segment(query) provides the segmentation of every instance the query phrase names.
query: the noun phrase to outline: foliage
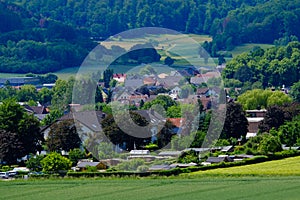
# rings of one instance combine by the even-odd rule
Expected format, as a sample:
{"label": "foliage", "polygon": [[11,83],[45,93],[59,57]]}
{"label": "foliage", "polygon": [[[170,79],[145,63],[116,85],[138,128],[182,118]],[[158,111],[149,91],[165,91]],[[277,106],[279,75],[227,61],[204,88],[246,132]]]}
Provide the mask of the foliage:
{"label": "foliage", "polygon": [[42,120],[41,124],[44,125],[50,125],[63,115],[62,111],[60,110],[55,109],[51,110],[49,114]]}
{"label": "foliage", "polygon": [[259,126],[259,128],[261,132],[267,132],[272,129],[272,128],[277,129],[284,123],[285,119],[285,113],[282,107],[276,106],[277,105],[273,106],[268,107],[268,108],[263,121],[262,122]]}
{"label": "foliage", "polygon": [[213,143],[213,145],[214,147],[227,146],[231,145],[230,144],[230,142],[226,139],[219,139],[217,140]]}
{"label": "foliage", "polygon": [[189,163],[193,162],[194,163],[198,163],[199,161],[198,155],[195,151],[191,150],[192,151],[185,152],[178,158],[178,162],[181,163]]}
{"label": "foliage", "polygon": [[178,104],[171,98],[171,97],[163,95],[158,95],[155,99],[149,102],[146,102],[143,107],[143,109],[150,109],[152,105],[159,104],[164,107],[165,111],[166,110],[170,107]]}
{"label": "foliage", "polygon": [[300,81],[297,82],[292,85],[289,95],[290,94],[292,96],[295,101],[300,102]]}
{"label": "foliage", "polygon": [[59,79],[55,82],[55,85],[52,90],[53,92],[51,103],[51,109],[55,109],[59,110],[64,111],[67,109],[68,104],[70,104],[72,100],[72,96],[73,86],[75,81],[72,77],[68,79],[68,81],[63,80]]}
{"label": "foliage", "polygon": [[50,151],[59,151],[63,150],[68,151],[75,148],[79,148],[81,144],[81,140],[79,137],[78,133],[77,133],[75,124],[73,120],[63,120],[51,125],[49,134],[46,142],[47,146]]}
{"label": "foliage", "polygon": [[121,163],[114,167],[116,169],[119,171],[136,171],[140,166],[144,165],[145,161],[142,159],[131,159],[133,160],[126,161]]}
{"label": "foliage", "polygon": [[263,134],[262,138],[259,144],[258,151],[263,154],[266,155],[270,153],[274,153],[282,150],[282,146],[280,142],[278,137],[273,136],[269,134]]}
{"label": "foliage", "polygon": [[16,133],[11,133],[4,130],[0,130],[0,158],[1,162],[5,162],[8,164],[12,164],[16,163],[17,159],[21,157],[22,155],[22,153],[20,152],[25,151],[22,149],[24,149],[21,142],[20,142],[18,137]]}
{"label": "foliage", "polygon": [[105,141],[101,142],[100,143],[98,146],[98,159],[102,159],[115,158],[116,156],[116,154],[114,150],[115,150],[113,144],[112,146],[111,142],[103,142]]}
{"label": "foliage", "polygon": [[145,147],[145,149],[152,151],[154,151],[158,149],[159,149],[159,148],[157,144],[149,143],[151,144],[147,144]]}
{"label": "foliage", "polygon": [[234,138],[238,139],[242,137],[245,137],[248,131],[248,122],[244,112],[241,105],[240,104],[231,102],[232,103],[228,103],[226,108],[226,110],[227,108],[225,121],[221,136],[222,139],[227,139]]}
{"label": "foliage", "polygon": [[141,172],[140,173],[149,171],[149,167],[146,165],[142,165],[137,168],[137,172]]}
{"label": "foliage", "polygon": [[263,88],[274,86],[274,87],[291,86],[299,80],[299,59],[300,47],[299,42],[290,42],[287,46],[275,47],[265,50],[265,51],[259,48],[249,54],[244,53],[234,58],[226,64],[226,68],[222,72],[223,78],[228,79],[234,79],[238,80],[242,82],[249,82],[252,84],[258,81],[261,83]]}
{"label": "foliage", "polygon": [[80,148],[76,148],[69,151],[69,158],[72,163],[73,166],[75,166],[78,162],[81,158],[82,159],[86,158],[85,152],[79,149]]}
{"label": "foliage", "polygon": [[[134,136],[124,132],[119,127],[115,121],[114,117],[113,116],[109,114],[101,122],[102,128],[104,133],[110,140],[112,142],[116,145],[122,145],[126,143],[124,148],[127,149],[134,149],[134,145],[135,143],[136,147],[140,147],[148,143],[150,140],[151,135],[148,136],[150,137],[143,138],[148,135],[144,135],[140,138]],[[134,112],[130,111],[130,115],[134,123],[140,126],[145,126],[149,123],[148,122],[145,118],[138,114]],[[119,116],[125,120],[120,120],[120,121],[125,124],[122,125],[129,128],[130,130],[130,123],[124,114],[120,113]],[[150,134],[150,129],[149,132],[143,134]]]}
{"label": "foliage", "polygon": [[[16,145],[21,148],[17,152],[13,151],[18,158],[22,157],[30,153],[34,153],[41,148],[40,144],[43,140],[43,137],[39,129],[39,121],[32,115],[27,114],[24,110],[22,106],[15,102],[17,101],[10,99],[6,99],[8,100],[4,100],[0,106],[0,129],[3,130],[4,137],[8,137],[7,140],[1,140],[3,141],[2,145],[7,145],[11,147]],[[9,136],[5,134],[11,135]],[[14,161],[9,161],[12,162]]]}
{"label": "foliage", "polygon": [[238,102],[242,104],[244,109],[249,110],[253,109],[268,108],[269,106],[276,105],[281,106],[286,103],[290,103],[292,100],[289,96],[280,91],[276,91],[272,92],[271,90],[253,89],[255,90],[250,90],[246,92],[238,97]]}
{"label": "foliage", "polygon": [[46,156],[42,155],[38,155],[31,157],[26,163],[26,167],[31,170],[34,171],[38,172],[41,171],[42,171],[42,167],[41,163],[42,159]]}
{"label": "foliage", "polygon": [[274,132],[280,139],[280,140],[282,144],[286,144],[289,147],[291,147],[295,145],[300,145],[300,127],[299,116],[298,119],[296,119],[290,122],[287,122],[283,125],[279,127],[278,132]]}
{"label": "foliage", "polygon": [[47,156],[41,160],[42,167],[44,172],[58,172],[62,170],[67,170],[71,168],[72,163],[69,159],[64,157],[58,153],[52,152],[54,153],[47,154]]}

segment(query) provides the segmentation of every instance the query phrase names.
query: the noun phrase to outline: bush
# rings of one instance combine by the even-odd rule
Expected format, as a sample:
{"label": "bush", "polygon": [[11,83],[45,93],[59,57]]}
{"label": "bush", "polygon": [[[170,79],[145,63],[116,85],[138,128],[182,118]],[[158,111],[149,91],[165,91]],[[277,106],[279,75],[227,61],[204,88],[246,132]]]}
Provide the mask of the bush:
{"label": "bush", "polygon": [[68,159],[57,153],[54,152],[49,154],[44,158],[42,159],[41,163],[44,172],[58,172],[62,170],[67,170],[71,168],[72,162]]}
{"label": "bush", "polygon": [[144,165],[145,161],[142,159],[131,159],[133,160],[126,161],[121,163],[114,167],[119,171],[136,171],[139,166]]}
{"label": "bush", "polygon": [[137,172],[147,172],[149,169],[150,168],[146,165],[142,165],[137,168]]}

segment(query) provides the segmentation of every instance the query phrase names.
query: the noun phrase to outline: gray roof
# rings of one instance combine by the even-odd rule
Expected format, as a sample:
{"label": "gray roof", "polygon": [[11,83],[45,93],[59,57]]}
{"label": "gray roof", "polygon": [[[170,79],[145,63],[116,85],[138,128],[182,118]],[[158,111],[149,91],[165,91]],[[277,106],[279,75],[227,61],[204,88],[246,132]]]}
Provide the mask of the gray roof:
{"label": "gray roof", "polygon": [[161,170],[168,170],[172,168],[170,165],[153,165],[155,166],[151,166],[149,169],[150,171]]}
{"label": "gray roof", "polygon": [[221,151],[223,152],[227,152],[233,150],[233,146],[231,145],[232,146],[228,146],[222,147]]}
{"label": "gray roof", "polygon": [[89,128],[91,130],[95,132],[101,132],[102,130],[101,125],[100,123],[103,118],[105,115],[106,114],[100,111],[84,111],[82,112],[75,112],[73,113],[71,112],[63,116],[59,119],[59,121],[66,120],[74,119],[78,122]]}
{"label": "gray roof", "polygon": [[131,150],[130,153],[130,155],[149,155],[150,153],[150,151],[148,150]]}
{"label": "gray roof", "polygon": [[163,79],[161,79],[159,78],[157,82],[157,85],[160,85],[164,87],[169,89],[171,87],[177,86],[179,82],[183,77],[181,76],[168,76]]}
{"label": "gray roof", "polygon": [[173,167],[177,167],[184,168],[188,167],[197,166],[197,164],[195,163],[174,163],[169,166]]}
{"label": "gray roof", "polygon": [[80,161],[78,162],[76,167],[79,168],[84,168],[88,166],[93,167],[97,166],[100,162],[84,162]]}
{"label": "gray roof", "polygon": [[228,162],[232,162],[233,160],[229,157],[208,157],[208,160],[207,158],[206,162],[213,163]]}
{"label": "gray roof", "polygon": [[196,152],[204,152],[212,150],[209,148],[188,148],[183,151],[191,151],[192,150]]}
{"label": "gray roof", "polygon": [[190,81],[192,84],[199,85],[202,83],[205,83],[205,80],[201,77],[191,77]]}
{"label": "gray roof", "polygon": [[162,152],[161,152],[157,155],[162,156],[172,156],[176,157],[181,155],[182,153],[182,151],[164,151]]}

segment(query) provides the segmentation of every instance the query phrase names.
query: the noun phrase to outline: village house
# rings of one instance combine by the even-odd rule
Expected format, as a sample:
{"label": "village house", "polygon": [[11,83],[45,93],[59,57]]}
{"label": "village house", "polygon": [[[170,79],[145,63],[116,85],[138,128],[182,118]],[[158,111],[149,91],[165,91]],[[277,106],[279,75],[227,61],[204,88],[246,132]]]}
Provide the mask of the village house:
{"label": "village house", "polygon": [[80,171],[85,171],[90,167],[94,167],[98,170],[105,169],[107,169],[107,165],[105,163],[101,162],[95,162],[88,160],[82,160],[78,162],[76,166],[76,169]]}
{"label": "village house", "polygon": [[144,95],[138,92],[133,92],[125,91],[119,95],[114,95],[113,99],[111,100],[116,101],[117,101],[123,104],[127,104],[139,106],[141,101],[143,100],[145,103],[149,97],[146,94]]}
{"label": "village house", "polygon": [[166,89],[170,89],[171,88],[179,85],[179,81],[184,77],[181,76],[168,76],[162,79],[160,78],[159,77],[156,83],[156,86],[161,86]]}
{"label": "village house", "polygon": [[126,79],[126,74],[121,73],[117,74],[119,73],[115,74],[113,74],[113,79],[117,81],[119,83],[124,83]]}
{"label": "village house", "polygon": [[228,156],[222,156],[218,157],[208,157],[206,161],[201,163],[203,165],[208,165],[224,162],[233,162],[233,159]]}
{"label": "village house", "polygon": [[24,105],[23,106],[26,112],[32,114],[40,121],[44,119],[47,115],[49,113],[49,109],[46,107],[41,105],[37,106],[30,106],[26,104]]}
{"label": "village house", "polygon": [[248,139],[257,135],[259,129],[259,125],[263,120],[266,113],[266,110],[264,109],[260,110],[246,110],[246,114],[248,122],[248,131],[246,137],[246,139]]}
{"label": "village house", "polygon": [[144,77],[143,82],[144,85],[151,86],[155,86],[157,81],[156,82],[156,78],[151,76],[147,76],[149,77]]}
{"label": "village house", "polygon": [[125,82],[125,88],[138,88],[144,85],[143,80],[144,79],[140,76],[138,75],[135,75],[131,76],[127,76]]}

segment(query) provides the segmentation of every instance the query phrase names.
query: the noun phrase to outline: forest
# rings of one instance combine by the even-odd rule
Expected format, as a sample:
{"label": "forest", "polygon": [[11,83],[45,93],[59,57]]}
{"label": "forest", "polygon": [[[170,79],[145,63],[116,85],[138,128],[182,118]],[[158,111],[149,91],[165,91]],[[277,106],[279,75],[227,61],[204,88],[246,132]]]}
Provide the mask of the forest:
{"label": "forest", "polygon": [[56,71],[63,68],[78,66],[90,50],[96,45],[89,39],[103,40],[119,32],[138,27],[164,27],[185,33],[206,34],[211,35],[214,41],[204,43],[204,47],[213,57],[217,57],[220,50],[231,50],[237,45],[245,43],[266,43],[280,45],[285,45],[289,42],[298,40],[300,33],[300,28],[298,24],[300,17],[300,1],[256,0],[252,1],[242,0],[206,0],[202,1],[198,0],[181,1],[177,0],[166,0],[162,1],[154,0],[149,1],[141,0],[106,0],[102,1],[90,0],[77,1],[73,0],[7,0],[0,3],[1,18],[0,27],[0,68],[2,72],[35,73],[44,73]]}

